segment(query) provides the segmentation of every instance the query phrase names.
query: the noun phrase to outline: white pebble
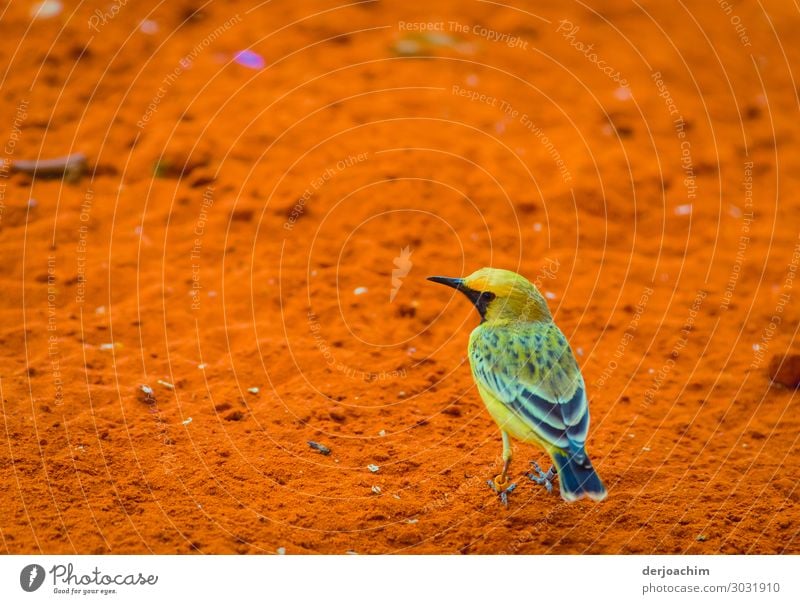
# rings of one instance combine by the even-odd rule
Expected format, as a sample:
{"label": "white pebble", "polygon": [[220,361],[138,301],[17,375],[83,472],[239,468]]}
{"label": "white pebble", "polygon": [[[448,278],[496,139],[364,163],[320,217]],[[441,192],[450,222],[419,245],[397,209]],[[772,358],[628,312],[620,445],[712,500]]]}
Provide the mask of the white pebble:
{"label": "white pebble", "polygon": [[420,44],[415,41],[411,40],[398,40],[395,45],[395,50],[398,54],[405,55],[414,55],[420,52],[421,47]]}
{"label": "white pebble", "polygon": [[30,14],[34,18],[51,18],[56,16],[62,12],[62,5],[60,1],[56,0],[46,0],[35,4],[31,8]]}
{"label": "white pebble", "polygon": [[675,207],[674,211],[676,215],[690,215],[692,212],[692,204],[683,204]]}
{"label": "white pebble", "polygon": [[619,100],[629,100],[632,96],[630,89],[626,86],[617,88],[614,92],[614,96]]}
{"label": "white pebble", "polygon": [[362,295],[366,293],[367,293],[368,289],[365,287],[361,286],[356,288],[355,288],[353,293],[356,295]]}
{"label": "white pebble", "polygon": [[158,25],[155,21],[151,20],[143,20],[140,24],[140,31],[146,34],[151,35],[155,34],[158,30]]}

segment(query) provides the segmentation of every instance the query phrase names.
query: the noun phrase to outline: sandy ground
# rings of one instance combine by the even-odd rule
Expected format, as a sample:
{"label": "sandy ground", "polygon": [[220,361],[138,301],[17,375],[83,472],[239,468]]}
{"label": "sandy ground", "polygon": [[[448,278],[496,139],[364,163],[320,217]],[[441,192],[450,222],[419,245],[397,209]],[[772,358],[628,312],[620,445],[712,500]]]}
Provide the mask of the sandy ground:
{"label": "sandy ground", "polygon": [[[198,3],[68,3],[57,16],[32,18],[30,0],[2,8],[1,75],[0,272],[0,550],[10,553],[800,553],[797,392],[770,381],[769,362],[797,349],[800,232],[797,7],[785,2],[681,3],[667,2],[515,3],[519,8],[484,2],[224,2]],[[538,282],[580,362],[591,399],[590,453],[610,492],[606,502],[567,504],[524,478],[530,460],[547,463],[542,452],[519,444],[511,473],[520,485],[505,510],[485,484],[499,470],[500,435],[478,398],[465,357],[468,335],[479,319],[465,299],[424,279],[428,274],[463,275],[483,266],[511,268]],[[88,169],[78,180],[48,179],[10,171],[11,162],[79,153],[87,155]],[[308,446],[310,440],[330,448],[327,456]]]}

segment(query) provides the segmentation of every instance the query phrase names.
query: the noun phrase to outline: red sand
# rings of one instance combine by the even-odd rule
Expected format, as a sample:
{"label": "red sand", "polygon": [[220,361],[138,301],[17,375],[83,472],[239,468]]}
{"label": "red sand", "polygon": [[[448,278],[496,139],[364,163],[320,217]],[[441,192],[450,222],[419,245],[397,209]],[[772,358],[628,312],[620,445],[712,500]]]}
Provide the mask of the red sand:
{"label": "red sand", "polygon": [[[3,441],[0,451],[0,544],[7,553],[262,553],[285,548],[286,553],[800,553],[797,393],[770,383],[769,360],[797,348],[798,278],[791,267],[800,225],[796,8],[781,2],[691,5],[655,2],[506,8],[492,3],[273,3],[215,2],[189,20],[189,3],[130,3],[102,23],[91,5],[32,22],[27,1],[8,3],[1,16],[3,160],[47,158],[80,151],[88,155],[90,171],[75,184],[2,173],[0,337]],[[504,510],[484,482],[498,472],[499,432],[480,402],[464,358],[468,335],[479,319],[465,298],[423,280],[429,274],[462,275],[486,265],[518,270],[541,285],[583,368],[594,414],[588,448],[610,491],[606,502],[567,504],[522,477],[530,460],[547,461],[534,448],[518,445],[512,471],[521,484]],[[413,39],[401,22],[442,23],[448,38]],[[410,269],[391,303],[393,261],[410,245]],[[260,71],[230,62],[232,54],[248,47],[265,57]],[[144,403],[138,385],[152,386],[158,403]],[[151,35],[137,29],[145,15],[159,26]],[[330,457],[309,448],[309,439],[331,447]]]}

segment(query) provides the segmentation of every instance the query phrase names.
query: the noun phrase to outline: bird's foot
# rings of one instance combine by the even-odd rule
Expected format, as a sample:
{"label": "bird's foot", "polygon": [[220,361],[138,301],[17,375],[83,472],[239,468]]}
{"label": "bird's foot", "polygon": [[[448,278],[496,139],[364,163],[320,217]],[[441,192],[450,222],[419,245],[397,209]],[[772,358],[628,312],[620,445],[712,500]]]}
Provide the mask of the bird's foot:
{"label": "bird's foot", "polygon": [[552,481],[555,477],[557,473],[554,467],[552,465],[546,473],[542,471],[538,464],[534,461],[530,463],[533,467],[534,472],[528,475],[531,480],[540,485],[544,485],[548,493],[551,493],[553,489]]}
{"label": "bird's foot", "polygon": [[517,487],[517,483],[511,483],[503,474],[496,476],[494,480],[488,480],[487,482],[489,486],[499,497],[502,503],[506,507],[508,507],[508,495]]}

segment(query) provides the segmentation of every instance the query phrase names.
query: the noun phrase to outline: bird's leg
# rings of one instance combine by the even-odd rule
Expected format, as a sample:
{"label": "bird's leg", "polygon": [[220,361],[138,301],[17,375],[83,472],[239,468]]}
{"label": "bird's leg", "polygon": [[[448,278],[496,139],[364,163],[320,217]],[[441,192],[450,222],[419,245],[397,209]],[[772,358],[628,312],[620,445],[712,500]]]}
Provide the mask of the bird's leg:
{"label": "bird's leg", "polygon": [[543,472],[539,466],[535,461],[530,462],[535,472],[528,475],[530,479],[540,485],[544,485],[548,493],[552,492],[553,487],[552,482],[557,473],[555,467],[551,466],[547,473]]}
{"label": "bird's leg", "polygon": [[504,462],[502,472],[492,480],[487,481],[490,487],[500,498],[502,503],[507,507],[508,503],[508,496],[517,486],[515,483],[509,484],[508,475],[508,470],[512,456],[512,452],[510,442],[508,435],[505,431],[501,431],[503,442],[503,458]]}

